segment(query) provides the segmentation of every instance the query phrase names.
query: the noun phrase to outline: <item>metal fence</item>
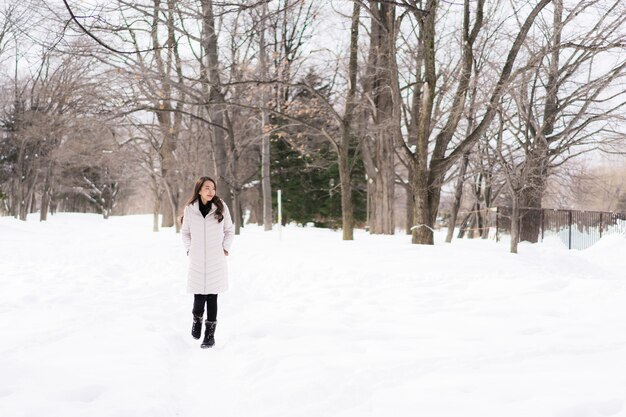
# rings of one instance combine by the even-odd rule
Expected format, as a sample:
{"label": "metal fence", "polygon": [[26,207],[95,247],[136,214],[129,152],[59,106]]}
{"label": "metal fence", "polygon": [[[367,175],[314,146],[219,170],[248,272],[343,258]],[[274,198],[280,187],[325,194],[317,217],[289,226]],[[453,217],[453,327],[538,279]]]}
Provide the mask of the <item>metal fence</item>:
{"label": "metal fence", "polygon": [[[605,235],[617,233],[626,234],[626,213],[548,209],[521,208],[520,213],[520,236],[524,236],[523,228],[525,223],[535,223],[532,233],[537,233],[536,240],[541,241],[551,237],[557,237],[566,246],[570,249],[585,249],[593,245]],[[489,226],[494,227],[496,240],[503,234],[510,234],[511,222],[511,207],[500,207],[490,208],[487,217]],[[523,217],[531,217],[535,220],[531,222],[523,222]]]}

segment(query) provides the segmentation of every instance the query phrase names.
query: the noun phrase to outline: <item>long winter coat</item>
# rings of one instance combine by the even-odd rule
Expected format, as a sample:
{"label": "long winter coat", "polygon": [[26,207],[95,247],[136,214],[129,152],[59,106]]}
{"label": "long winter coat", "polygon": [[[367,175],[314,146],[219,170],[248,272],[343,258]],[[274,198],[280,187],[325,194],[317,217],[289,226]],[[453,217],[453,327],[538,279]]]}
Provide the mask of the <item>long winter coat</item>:
{"label": "long winter coat", "polygon": [[195,294],[215,294],[226,291],[228,287],[228,278],[226,256],[223,250],[230,251],[234,236],[234,226],[228,208],[224,203],[223,219],[220,223],[215,217],[216,205],[212,205],[211,211],[204,218],[199,209],[199,202],[197,201],[185,208],[181,233],[184,245],[189,257],[189,267],[187,285],[187,292]]}

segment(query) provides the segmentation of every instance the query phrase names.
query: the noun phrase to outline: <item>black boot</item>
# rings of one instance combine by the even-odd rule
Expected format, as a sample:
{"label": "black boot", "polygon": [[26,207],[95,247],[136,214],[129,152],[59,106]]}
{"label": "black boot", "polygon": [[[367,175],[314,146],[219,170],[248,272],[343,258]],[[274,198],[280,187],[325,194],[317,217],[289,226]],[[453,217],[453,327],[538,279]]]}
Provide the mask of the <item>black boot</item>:
{"label": "black boot", "polygon": [[204,339],[201,345],[201,348],[211,348],[215,344],[214,335],[216,327],[216,321],[211,321],[205,320],[206,327]]}
{"label": "black boot", "polygon": [[193,338],[196,339],[200,339],[201,335],[202,327],[202,318],[203,317],[194,315],[193,317],[193,321],[191,333]]}

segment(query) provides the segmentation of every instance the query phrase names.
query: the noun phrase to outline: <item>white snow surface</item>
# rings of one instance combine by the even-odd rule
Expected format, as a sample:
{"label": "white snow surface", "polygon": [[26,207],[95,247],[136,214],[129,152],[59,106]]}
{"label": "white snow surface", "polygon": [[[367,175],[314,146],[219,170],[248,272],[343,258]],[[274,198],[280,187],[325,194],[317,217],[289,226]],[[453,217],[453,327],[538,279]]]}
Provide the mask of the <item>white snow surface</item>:
{"label": "white snow surface", "polygon": [[608,236],[586,251],[570,251],[556,244],[520,244],[519,255],[510,254],[506,244],[482,240],[458,240],[446,245],[440,233],[434,246],[410,245],[410,235],[374,236],[356,230],[354,241],[342,241],[340,232],[321,229],[290,227],[266,233],[256,226],[246,226],[235,240],[229,260],[231,290],[220,295],[215,348],[205,350],[190,336],[192,296],[185,293],[187,261],[180,237],[172,229],[153,233],[151,215],[104,218],[96,215],[59,213],[41,224],[35,215],[26,222],[0,217],[0,416],[90,416],[158,417],[163,416],[311,416],[590,417],[626,415],[626,236]]}

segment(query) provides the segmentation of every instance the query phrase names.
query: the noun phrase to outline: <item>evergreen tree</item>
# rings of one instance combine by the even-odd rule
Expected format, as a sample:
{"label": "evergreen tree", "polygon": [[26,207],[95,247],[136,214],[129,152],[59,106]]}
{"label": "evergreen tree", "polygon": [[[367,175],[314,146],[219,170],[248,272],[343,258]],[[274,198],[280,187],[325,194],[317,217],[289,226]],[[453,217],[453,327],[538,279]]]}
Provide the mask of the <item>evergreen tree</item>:
{"label": "evergreen tree", "polygon": [[[284,224],[293,221],[303,224],[312,222],[319,227],[339,227],[341,222],[341,203],[338,188],[338,179],[337,166],[329,156],[327,151],[321,151],[318,155],[303,154],[297,150],[283,137],[273,137],[271,143],[272,160],[271,171],[272,188],[276,190],[282,190],[282,215]],[[276,194],[274,194],[274,204],[276,204]]]}
{"label": "evergreen tree", "polygon": [[[328,141],[312,129],[279,117],[272,117],[271,156],[271,181],[273,190],[282,190],[282,214],[283,224],[293,221],[300,224],[313,223],[318,227],[339,228],[342,222],[340,186],[337,157]],[[313,126],[338,135],[326,107],[320,104],[319,100],[308,88],[295,88],[290,91],[287,112],[292,116],[305,121],[308,126]],[[364,165],[358,157],[352,172],[355,225],[363,224],[366,216],[366,189]],[[314,86],[318,94],[328,97],[331,89],[312,69],[303,80],[307,86]],[[277,193],[273,193],[273,203],[275,206]],[[353,151],[351,157],[355,155],[356,147]]]}

